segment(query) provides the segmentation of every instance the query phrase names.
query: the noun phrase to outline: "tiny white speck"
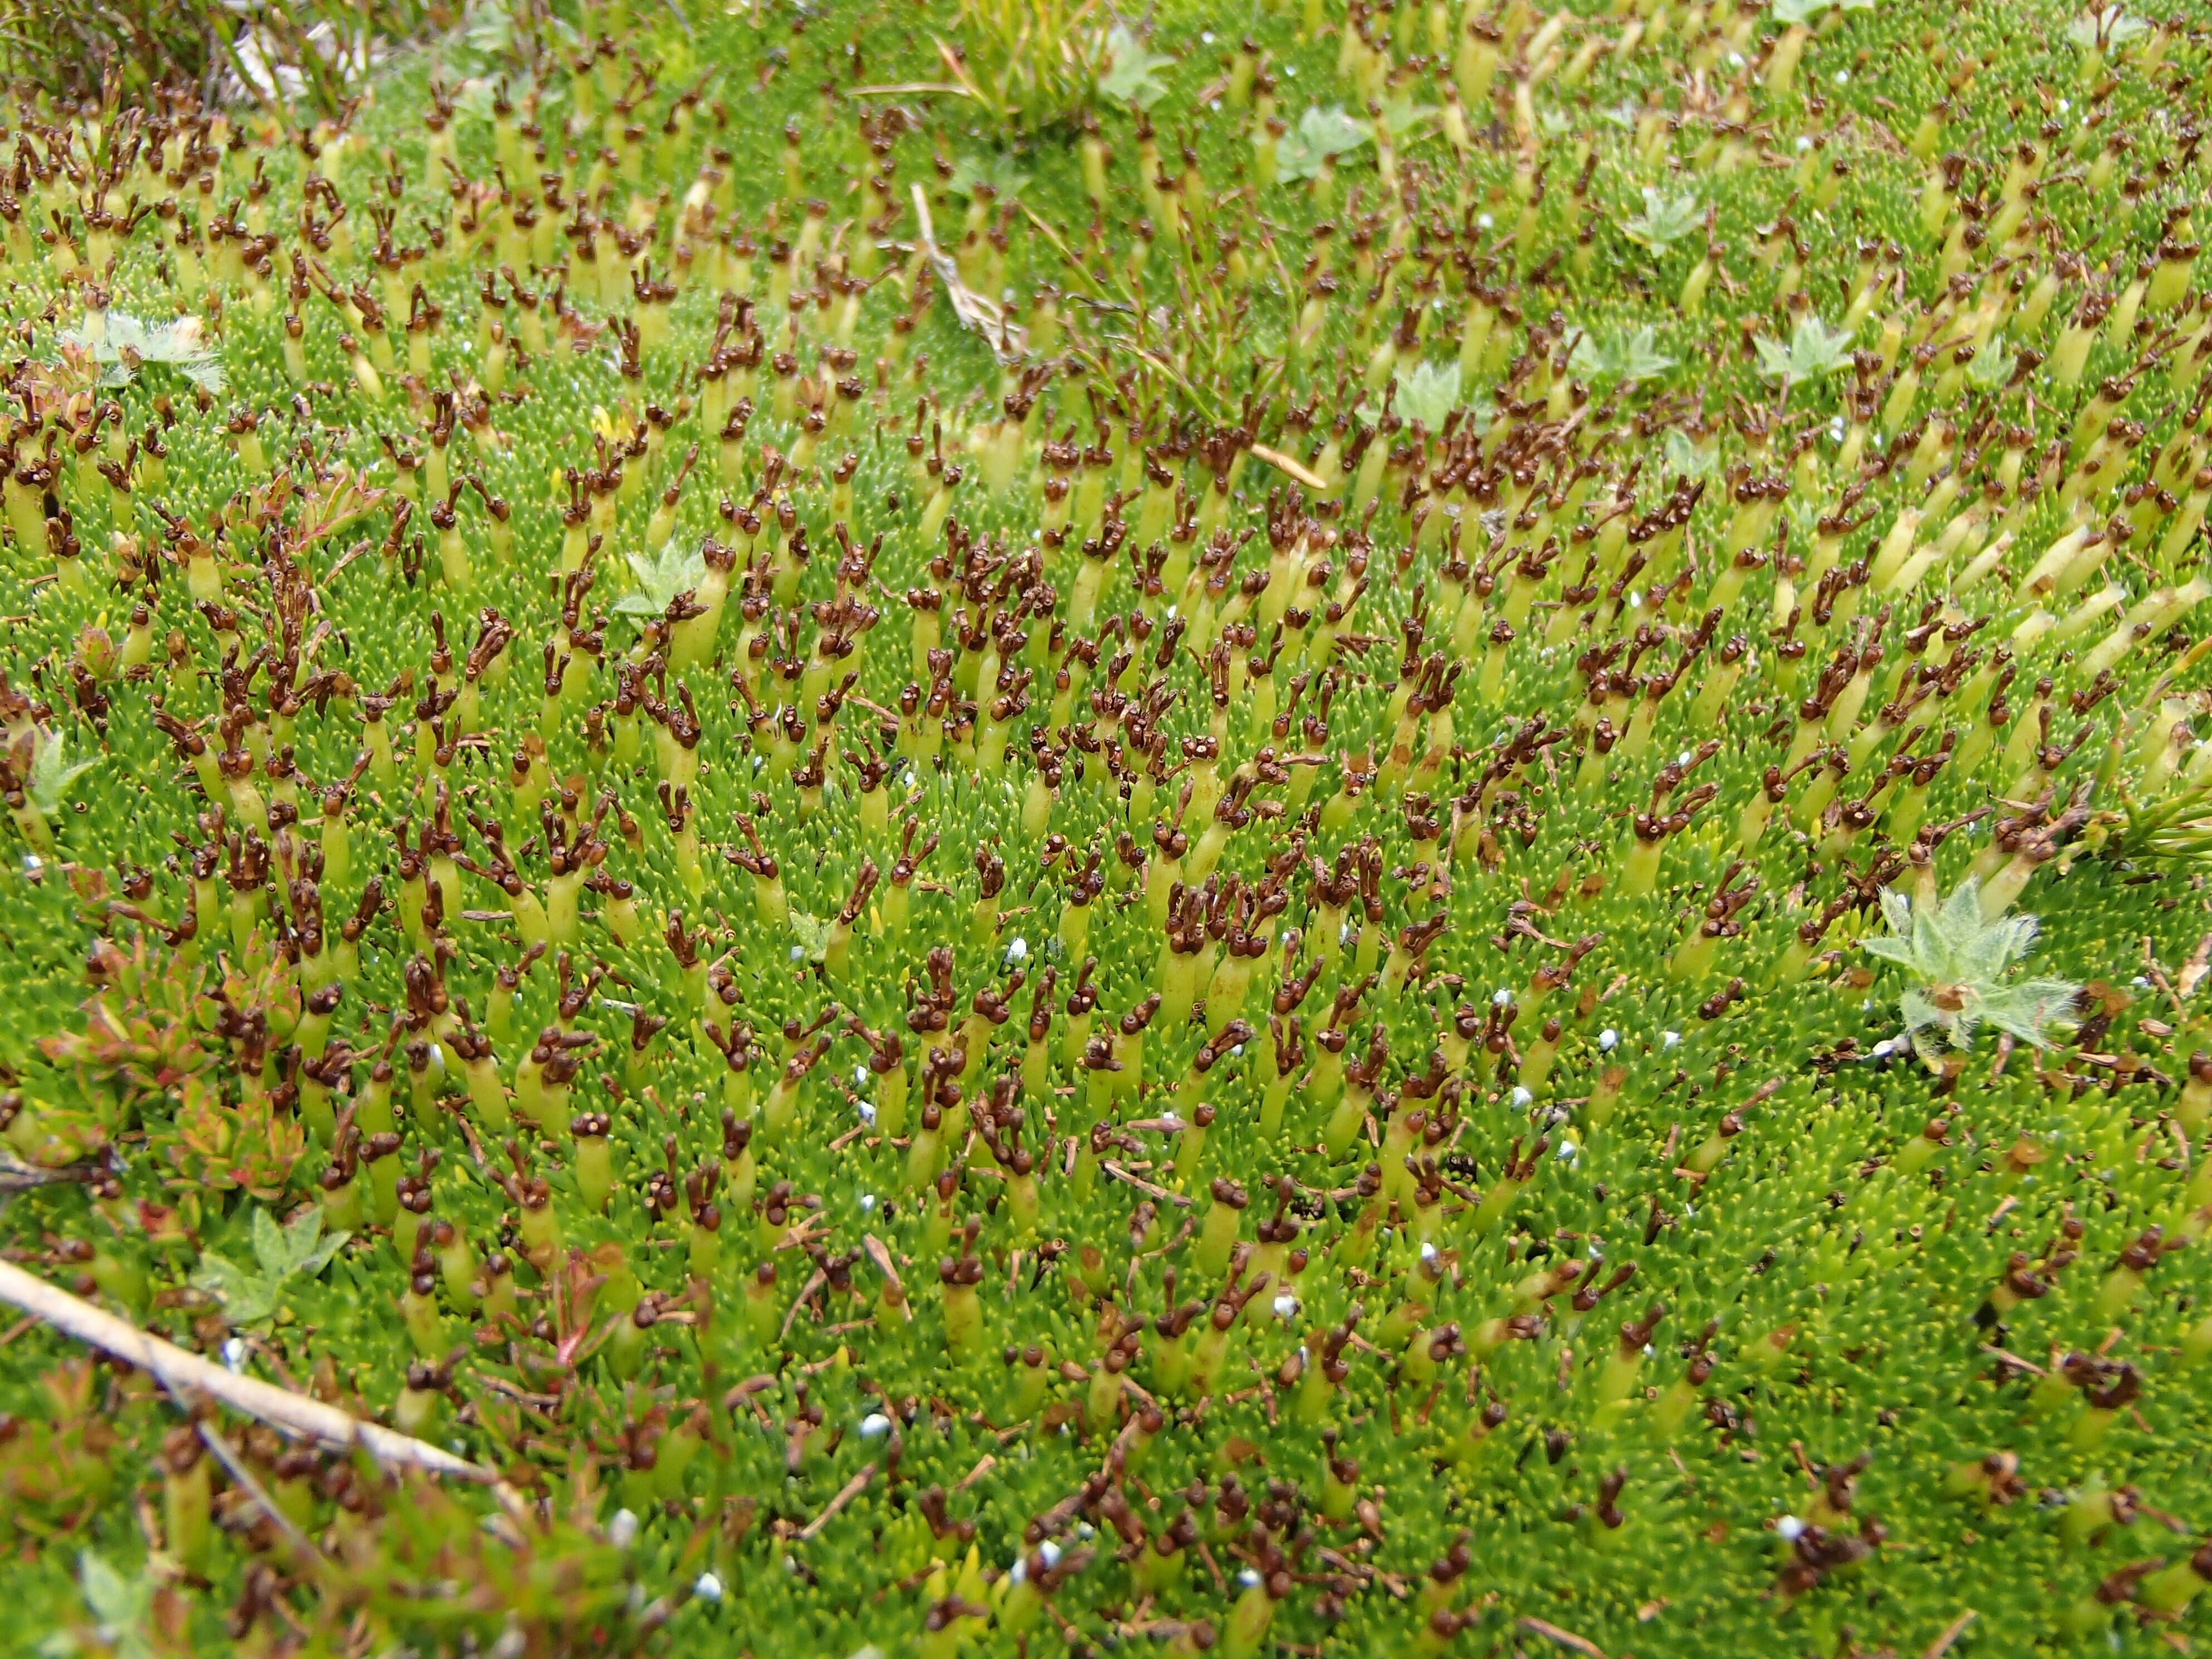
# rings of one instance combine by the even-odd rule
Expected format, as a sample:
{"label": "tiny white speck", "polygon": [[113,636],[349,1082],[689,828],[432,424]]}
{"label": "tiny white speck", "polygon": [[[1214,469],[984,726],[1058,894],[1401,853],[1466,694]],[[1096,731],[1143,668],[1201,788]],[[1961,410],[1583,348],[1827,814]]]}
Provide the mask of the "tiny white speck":
{"label": "tiny white speck", "polygon": [[1557,1149],[1556,1156],[1563,1161],[1572,1162],[1578,1155],[1580,1149],[1578,1144],[1571,1139],[1563,1139]]}
{"label": "tiny white speck", "polygon": [[1513,1001],[1513,995],[1510,989],[1502,988],[1494,992],[1492,999],[1493,1005],[1499,1007],[1504,1007]]}
{"label": "tiny white speck", "polygon": [[1850,78],[1848,70],[1838,70],[1834,76],[1834,81],[1837,85],[1844,85],[1848,83]]}
{"label": "tiny white speck", "polygon": [[1286,1291],[1275,1296],[1273,1304],[1273,1310],[1278,1317],[1287,1320],[1296,1315],[1298,1310],[1299,1304],[1296,1297]]}
{"label": "tiny white speck", "polygon": [[1018,962],[1026,959],[1030,952],[1030,945],[1025,938],[1018,936],[1011,941],[1007,948],[1006,955],[1009,959]]}
{"label": "tiny white speck", "polygon": [[40,855],[33,854],[26,854],[23,860],[24,866],[27,871],[34,872],[42,870],[44,866],[44,860]]}
{"label": "tiny white speck", "polygon": [[891,1421],[884,1413],[876,1413],[865,1416],[859,1426],[859,1433],[865,1441],[879,1438],[888,1432]]}
{"label": "tiny white speck", "polygon": [[1793,1516],[1785,1515],[1776,1522],[1776,1531],[1786,1541],[1795,1541],[1806,1529],[1806,1522]]}
{"label": "tiny white speck", "polygon": [[231,1337],[223,1343],[221,1350],[222,1360],[228,1368],[234,1373],[242,1371],[246,1353],[246,1345],[241,1338]]}
{"label": "tiny white speck", "polygon": [[1730,64],[1735,67],[1741,67],[1745,65],[1746,60],[1741,52],[1732,51],[1729,55]]}
{"label": "tiny white speck", "polygon": [[790,953],[790,960],[798,961],[803,959],[805,953],[804,947],[795,945],[791,947]]}
{"label": "tiny white speck", "polygon": [[1511,1093],[1511,1103],[1516,1107],[1525,1107],[1532,1103],[1534,1097],[1532,1092],[1524,1086],[1516,1085]]}
{"label": "tiny white speck", "polygon": [[722,1599],[724,1592],[721,1581],[710,1571],[702,1574],[694,1584],[694,1593],[702,1600],[717,1602]]}
{"label": "tiny white speck", "polygon": [[1640,591],[1632,591],[1629,595],[1629,602],[1631,608],[1640,608],[1642,604],[1642,595]]}
{"label": "tiny white speck", "polygon": [[1184,1127],[1183,1122],[1175,1112],[1171,1109],[1163,1114],[1159,1121],[1163,1127],[1171,1132],[1179,1131]]}
{"label": "tiny white speck", "polygon": [[1008,1576],[1012,1583],[1018,1584],[1026,1581],[1026,1562],[1024,1559],[1018,1557],[1008,1571]]}
{"label": "tiny white speck", "polygon": [[1812,141],[1809,137],[1801,136],[1796,140],[1796,147],[1801,153],[1809,150],[1812,147]]}
{"label": "tiny white speck", "polygon": [[1671,1030],[1666,1030],[1662,1033],[1663,1048],[1671,1049],[1678,1045],[1681,1040],[1680,1033]]}
{"label": "tiny white speck", "polygon": [[1871,999],[1868,999],[1862,1001],[1862,1012],[1871,1010],[1875,1005]]}
{"label": "tiny white speck", "polygon": [[1872,1052],[1876,1058],[1887,1057],[1894,1051],[1896,1045],[1893,1039],[1885,1039],[1875,1044]]}
{"label": "tiny white speck", "polygon": [[2146,988],[2149,983],[2147,979],[2139,975],[2132,979],[2130,982],[2133,987],[2139,988]]}
{"label": "tiny white speck", "polygon": [[2061,98],[2057,102],[2057,111],[2062,113],[2069,112],[2070,109],[2070,100]]}
{"label": "tiny white speck", "polygon": [[1075,1531],[1077,1535],[1086,1541],[1096,1535],[1095,1528],[1089,1522],[1079,1521],[1076,1525]]}
{"label": "tiny white speck", "polygon": [[854,1081],[856,1086],[865,1086],[867,1079],[867,1071],[865,1063],[855,1066],[854,1073]]}
{"label": "tiny white speck", "polygon": [[1296,64],[1285,64],[1282,69],[1282,73],[1286,77],[1294,78],[1297,72]]}
{"label": "tiny white speck", "polygon": [[1061,1550],[1056,1542],[1048,1540],[1040,1546],[1038,1552],[1048,1566],[1056,1565],[1061,1558]]}
{"label": "tiny white speck", "polygon": [[1676,764],[1687,768],[1695,760],[1694,751],[1684,750],[1678,754]]}
{"label": "tiny white speck", "polygon": [[1425,1261],[1434,1260],[1437,1253],[1433,1243],[1425,1241],[1420,1247],[1421,1259]]}
{"label": "tiny white speck", "polygon": [[1248,1567],[1240,1571],[1237,1577],[1239,1583],[1248,1588],[1258,1586],[1261,1582],[1261,1575],[1255,1569]]}
{"label": "tiny white speck", "polygon": [[1479,216],[1477,222],[1479,228],[1486,230],[1493,228],[1494,222],[1493,216],[1486,212]]}
{"label": "tiny white speck", "polygon": [[1601,1031],[1598,1041],[1601,1051],[1609,1053],[1617,1046],[1619,1040],[1619,1033],[1613,1028],[1607,1028]]}
{"label": "tiny white speck", "polygon": [[857,1103],[857,1109],[860,1117],[866,1123],[872,1126],[877,1121],[877,1109],[874,1103],[863,1100]]}
{"label": "tiny white speck", "polygon": [[628,1549],[635,1540],[639,1528],[639,1519],[635,1513],[626,1508],[618,1510],[611,1521],[609,1529],[609,1540],[617,1549]]}
{"label": "tiny white speck", "polygon": [[862,1194],[859,1201],[864,1212],[872,1212],[875,1209],[878,1200],[874,1194]]}
{"label": "tiny white speck", "polygon": [[1202,44],[1210,45],[1213,44],[1215,38],[1214,34],[1210,31],[1202,31],[1200,38]]}

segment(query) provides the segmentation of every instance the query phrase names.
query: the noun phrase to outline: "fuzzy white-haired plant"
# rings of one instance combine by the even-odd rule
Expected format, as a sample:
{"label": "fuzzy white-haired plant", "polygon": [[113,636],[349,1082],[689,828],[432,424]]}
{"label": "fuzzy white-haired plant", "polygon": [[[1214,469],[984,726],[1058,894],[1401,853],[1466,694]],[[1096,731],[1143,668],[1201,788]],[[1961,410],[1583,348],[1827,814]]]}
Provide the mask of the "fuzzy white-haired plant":
{"label": "fuzzy white-haired plant", "polygon": [[1862,941],[1867,951],[1905,968],[1914,978],[1899,997],[1906,1033],[1922,1059],[1936,1066],[1947,1050],[1970,1048],[1977,1028],[1985,1024],[2039,1048],[2048,1043],[2050,1027],[2064,1020],[2080,988],[2075,982],[2055,978],[2007,979],[2007,975],[2030,951],[2039,929],[2035,917],[2016,913],[1985,921],[1982,915],[1978,882],[1970,875],[1942,905],[1915,905],[1906,894],[1885,889],[1880,900],[1891,934]]}

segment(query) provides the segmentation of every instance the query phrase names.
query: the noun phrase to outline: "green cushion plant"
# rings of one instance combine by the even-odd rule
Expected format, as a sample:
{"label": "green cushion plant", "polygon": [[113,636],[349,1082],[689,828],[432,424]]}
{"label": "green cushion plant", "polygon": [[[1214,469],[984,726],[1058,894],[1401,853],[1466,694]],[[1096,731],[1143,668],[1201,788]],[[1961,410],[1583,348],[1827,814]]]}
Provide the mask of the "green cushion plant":
{"label": "green cushion plant", "polygon": [[[2198,274],[2208,40],[2187,7],[1437,3],[682,7],[478,4],[362,80],[325,52],[292,101],[204,77],[66,104],[27,84],[5,106],[0,307],[9,329],[0,638],[3,1279],[27,1316],[0,1332],[0,1645],[84,1653],[1048,1655],[2011,1654],[2191,1650],[2212,1577],[2207,829],[2212,297]],[[349,1417],[410,1438],[332,1446]]]}

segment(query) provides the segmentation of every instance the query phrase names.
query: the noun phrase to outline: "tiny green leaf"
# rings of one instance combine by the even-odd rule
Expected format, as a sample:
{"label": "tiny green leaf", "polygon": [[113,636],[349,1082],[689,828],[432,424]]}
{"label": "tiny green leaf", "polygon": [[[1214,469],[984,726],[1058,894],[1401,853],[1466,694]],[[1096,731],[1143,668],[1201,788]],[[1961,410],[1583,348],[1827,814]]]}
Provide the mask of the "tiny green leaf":
{"label": "tiny green leaf", "polygon": [[98,760],[71,763],[66,760],[66,741],[61,732],[41,730],[37,736],[28,791],[30,801],[48,817],[60,812],[64,804],[63,797],[71,784],[98,764]]}
{"label": "tiny green leaf", "polygon": [[1940,907],[1918,906],[1896,890],[1884,890],[1880,902],[1891,933],[1861,941],[1870,956],[1903,966],[1913,981],[1899,995],[1906,1032],[1917,1052],[1932,1063],[1947,1049],[1970,1048],[1977,1026],[1985,1023],[2037,1047],[2047,1043],[2049,1027],[2064,1019],[2080,988],[2070,981],[2046,978],[2008,982],[2003,976],[2031,948],[2038,929],[2034,917],[2015,914],[1985,921],[1982,917],[1978,881],[1969,875]]}
{"label": "tiny green leaf", "polygon": [[1161,71],[1173,67],[1173,58],[1151,52],[1126,24],[1116,22],[1106,40],[1107,70],[1099,77],[1098,88],[1107,97],[1133,108],[1148,109],[1166,94],[1167,87],[1158,77]]}
{"label": "tiny green leaf", "polygon": [[1308,180],[1319,175],[1325,158],[1343,155],[1373,140],[1370,128],[1336,106],[1307,107],[1296,126],[1277,141],[1278,175],[1286,181]]}
{"label": "tiny green leaf", "polygon": [[1799,319],[1787,345],[1770,337],[1759,337],[1754,343],[1764,376],[1788,386],[1826,378],[1850,365],[1852,336],[1849,331],[1831,331],[1817,317],[1808,314]]}
{"label": "tiny green leaf", "polygon": [[1668,194],[1649,185],[1642,190],[1644,211],[1623,222],[1621,230],[1632,240],[1656,252],[1666,252],[1673,243],[1693,233],[1702,222],[1703,205],[1695,193]]}

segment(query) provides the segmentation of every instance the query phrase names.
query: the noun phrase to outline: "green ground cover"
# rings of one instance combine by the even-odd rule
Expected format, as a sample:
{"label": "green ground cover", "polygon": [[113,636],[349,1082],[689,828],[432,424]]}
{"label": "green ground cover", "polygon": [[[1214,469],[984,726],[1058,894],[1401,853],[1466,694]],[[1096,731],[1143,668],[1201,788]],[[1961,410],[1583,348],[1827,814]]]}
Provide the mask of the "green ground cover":
{"label": "green ground cover", "polygon": [[2060,4],[1174,5],[644,5],[477,10],[362,79],[16,97],[0,134],[0,315],[8,331],[0,1170],[5,1261],[201,1355],[465,1457],[482,1479],[428,1475],[306,1440],[91,1352],[33,1316],[0,1329],[0,1647],[54,1653],[1299,1654],[1913,1655],[2193,1650],[2212,1565],[2212,1213],[2207,509],[2212,311],[2197,241],[2210,39],[2190,6],[2081,13]]}

